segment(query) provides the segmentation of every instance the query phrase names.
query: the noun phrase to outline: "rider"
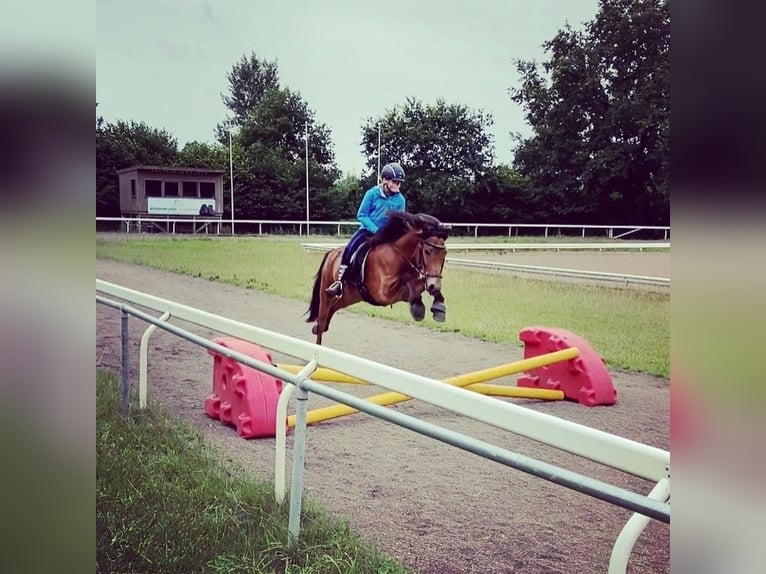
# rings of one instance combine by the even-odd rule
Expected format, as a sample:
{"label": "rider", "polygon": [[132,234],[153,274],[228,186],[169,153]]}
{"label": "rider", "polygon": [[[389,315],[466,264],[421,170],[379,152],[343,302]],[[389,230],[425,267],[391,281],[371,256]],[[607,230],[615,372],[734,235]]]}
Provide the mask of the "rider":
{"label": "rider", "polygon": [[357,212],[357,217],[361,226],[350,239],[343,252],[338,271],[338,279],[325,290],[329,294],[339,298],[342,294],[344,285],[343,276],[350,262],[352,254],[357,250],[364,240],[386,225],[391,211],[405,211],[406,203],[404,196],[400,192],[400,187],[405,178],[405,172],[399,163],[388,163],[382,169],[380,175],[381,183],[369,189],[365,194]]}

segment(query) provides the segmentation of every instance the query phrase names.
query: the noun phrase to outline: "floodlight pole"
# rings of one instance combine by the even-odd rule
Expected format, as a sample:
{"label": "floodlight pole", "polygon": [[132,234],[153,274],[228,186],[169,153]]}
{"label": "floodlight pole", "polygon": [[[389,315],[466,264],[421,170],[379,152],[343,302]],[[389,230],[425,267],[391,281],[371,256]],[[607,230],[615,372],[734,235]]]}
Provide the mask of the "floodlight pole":
{"label": "floodlight pole", "polygon": [[309,170],[308,147],[308,121],[306,121],[305,126],[305,159],[306,181],[306,234],[309,235],[309,222],[310,218],[309,203]]}
{"label": "floodlight pole", "polygon": [[379,122],[378,127],[378,159],[377,157],[378,163],[378,170],[377,168],[378,176],[378,180],[377,178],[378,183],[382,180],[380,179],[381,165],[380,167],[381,159],[381,127]]}
{"label": "floodlight pole", "polygon": [[229,144],[230,166],[230,188],[231,210],[231,232],[233,237],[235,232],[234,227],[235,216],[234,211],[234,200],[233,177],[233,163],[232,146],[231,129],[229,129]]}

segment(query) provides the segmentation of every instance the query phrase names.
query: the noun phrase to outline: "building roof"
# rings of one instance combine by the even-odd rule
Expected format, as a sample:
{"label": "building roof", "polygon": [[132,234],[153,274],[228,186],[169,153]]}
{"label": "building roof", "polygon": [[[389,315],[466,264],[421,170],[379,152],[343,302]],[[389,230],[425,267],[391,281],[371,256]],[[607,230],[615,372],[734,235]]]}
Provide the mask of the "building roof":
{"label": "building roof", "polygon": [[134,166],[118,170],[118,174],[134,171],[141,171],[155,173],[189,174],[213,174],[217,175],[227,173],[223,170],[219,170],[208,168],[201,168],[177,166],[142,166]]}

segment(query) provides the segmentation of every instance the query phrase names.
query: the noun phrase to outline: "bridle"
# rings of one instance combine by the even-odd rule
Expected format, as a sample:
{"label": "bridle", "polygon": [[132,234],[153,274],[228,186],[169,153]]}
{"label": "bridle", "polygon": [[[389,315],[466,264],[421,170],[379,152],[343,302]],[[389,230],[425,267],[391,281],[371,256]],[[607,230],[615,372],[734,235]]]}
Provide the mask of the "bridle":
{"label": "bridle", "polygon": [[434,243],[426,239],[421,239],[418,244],[418,248],[416,254],[416,262],[414,263],[395,246],[393,246],[395,251],[400,254],[407,263],[417,274],[417,280],[430,279],[441,279],[442,277],[441,271],[443,270],[444,262],[443,260],[439,273],[435,274],[426,272],[425,267],[425,261],[424,246],[429,246],[441,250],[445,250],[447,246]]}

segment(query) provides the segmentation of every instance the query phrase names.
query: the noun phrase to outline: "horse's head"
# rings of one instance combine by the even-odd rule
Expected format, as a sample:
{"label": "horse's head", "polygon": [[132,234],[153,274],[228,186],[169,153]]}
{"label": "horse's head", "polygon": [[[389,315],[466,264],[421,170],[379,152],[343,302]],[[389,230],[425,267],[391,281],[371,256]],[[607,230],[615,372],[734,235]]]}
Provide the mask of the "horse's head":
{"label": "horse's head", "polygon": [[448,229],[436,218],[427,214],[417,214],[416,217],[419,223],[420,238],[417,257],[419,266],[425,279],[425,287],[429,294],[433,295],[441,290],[441,284],[442,272],[446,256],[446,247],[445,242],[448,236]]}
{"label": "horse's head", "polygon": [[402,258],[404,263],[416,271],[420,279],[425,279],[425,287],[431,296],[441,290],[441,276],[446,254],[445,241],[448,235],[448,229],[436,218],[427,214],[412,214],[404,212],[391,212],[387,225],[367,240],[371,248],[384,243],[392,244],[396,253]]}
{"label": "horse's head", "polygon": [[430,237],[424,237],[419,244],[419,264],[425,279],[425,287],[428,293],[432,295],[441,290],[441,284],[442,272],[446,255],[446,247],[444,238],[434,235]]}

